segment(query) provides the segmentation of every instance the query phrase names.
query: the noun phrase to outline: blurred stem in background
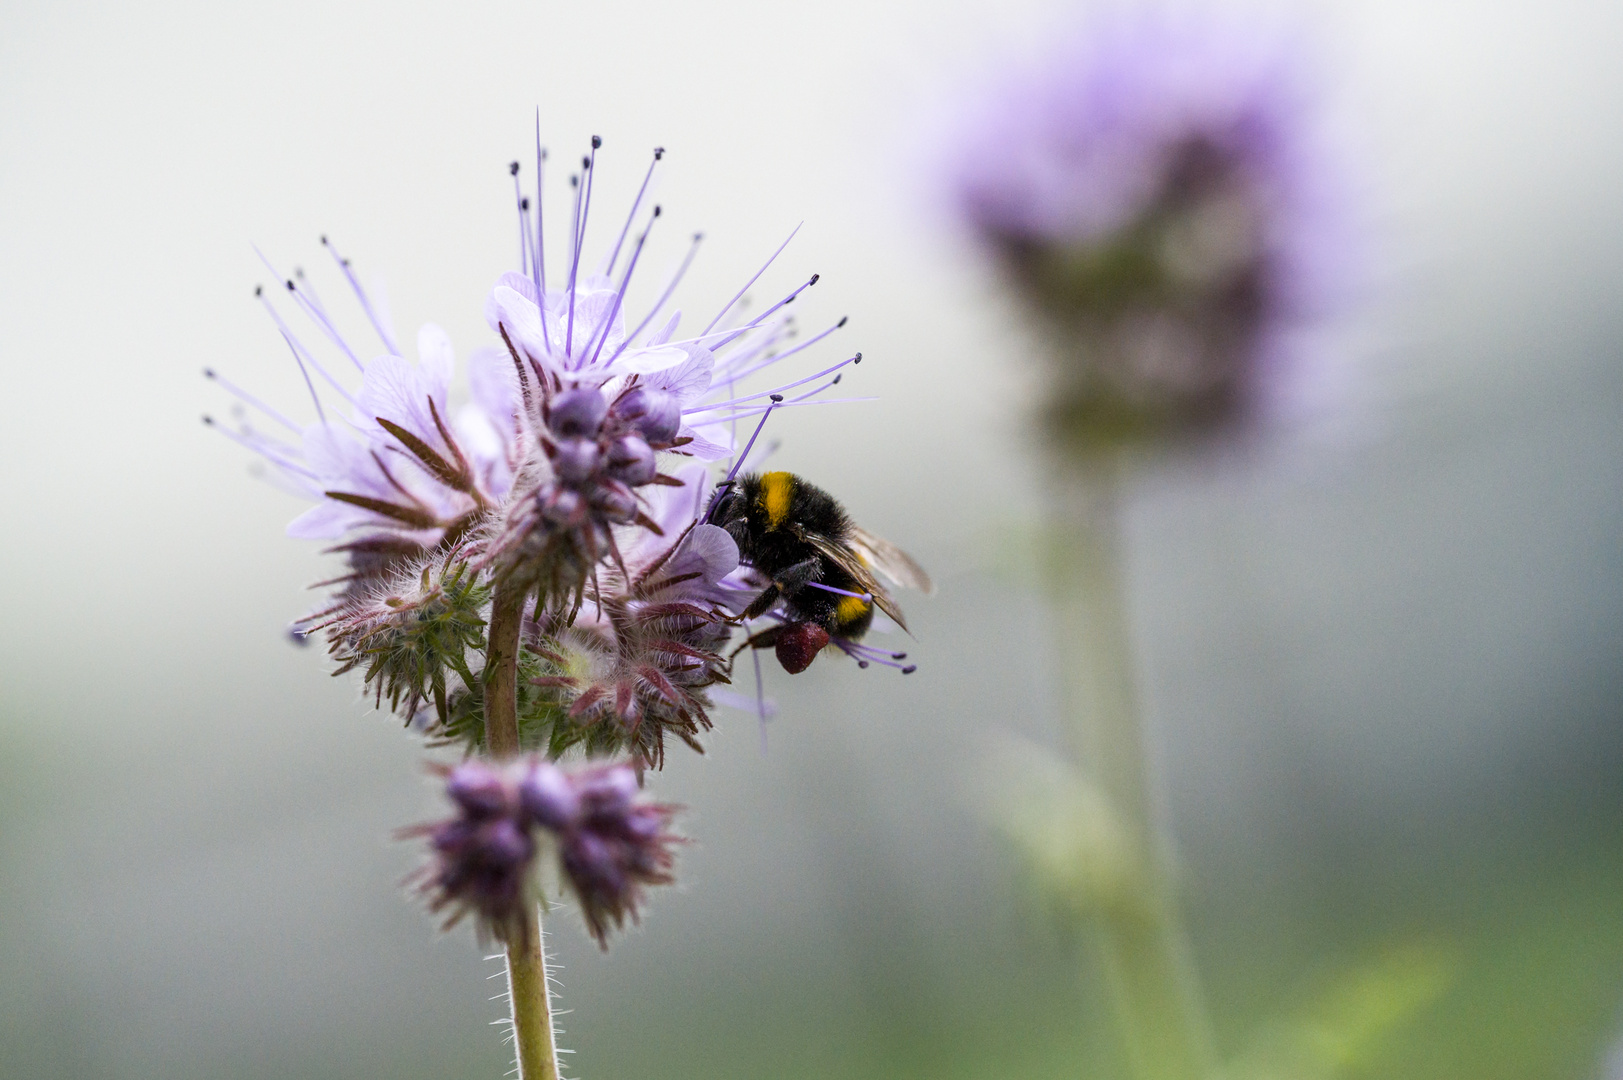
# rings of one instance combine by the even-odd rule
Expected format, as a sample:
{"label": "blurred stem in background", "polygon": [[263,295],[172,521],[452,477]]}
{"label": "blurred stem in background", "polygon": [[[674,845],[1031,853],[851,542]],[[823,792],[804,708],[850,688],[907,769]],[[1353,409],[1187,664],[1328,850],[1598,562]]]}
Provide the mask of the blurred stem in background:
{"label": "blurred stem in background", "polygon": [[1119,509],[1125,450],[1104,450],[1068,458],[1060,464],[1051,573],[1068,726],[1092,782],[1097,785],[1118,827],[1123,866],[1103,877],[1112,883],[1091,905],[1096,943],[1128,1060],[1139,1080],[1191,1080],[1210,1076],[1217,1065],[1212,1037],[1185,930],[1176,905],[1168,866],[1170,847],[1155,794],[1148,746],[1135,689],[1135,664],[1125,604]]}
{"label": "blurred stem in background", "polygon": [[[519,1080],[559,1080],[557,1057],[539,907],[527,905],[521,927],[509,934],[506,949],[509,993]],[[521,751],[517,712],[518,659],[525,593],[505,583],[496,588],[489,623],[488,674],[485,688],[487,748],[495,759],[513,758]]]}

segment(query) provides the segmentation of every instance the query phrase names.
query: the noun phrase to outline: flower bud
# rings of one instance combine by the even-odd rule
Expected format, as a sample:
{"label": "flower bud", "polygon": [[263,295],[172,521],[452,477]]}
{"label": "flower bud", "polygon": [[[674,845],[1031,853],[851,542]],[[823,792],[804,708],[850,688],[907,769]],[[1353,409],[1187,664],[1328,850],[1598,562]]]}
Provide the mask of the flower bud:
{"label": "flower bud", "polygon": [[551,460],[556,475],[566,483],[578,484],[589,478],[598,466],[601,456],[597,443],[586,438],[566,438],[557,445]]}
{"label": "flower bud", "polygon": [[642,386],[632,389],[619,399],[614,410],[617,414],[642,434],[648,443],[657,446],[667,445],[675,440],[680,429],[682,416],[679,400],[669,391]]}
{"label": "flower bud", "polygon": [[648,443],[642,437],[633,434],[623,436],[614,443],[608,452],[608,468],[610,475],[633,487],[644,485],[652,481],[656,473],[655,455]]}
{"label": "flower bud", "polygon": [[510,818],[502,817],[483,824],[475,833],[472,851],[475,861],[491,869],[502,870],[523,867],[534,853],[534,842],[522,826]]}
{"label": "flower bud", "polygon": [[560,438],[595,437],[607,412],[607,404],[597,389],[582,387],[561,392],[551,403],[548,423],[553,433]]}
{"label": "flower bud", "polygon": [[479,761],[467,761],[453,769],[446,779],[446,794],[472,818],[492,818],[503,814],[510,805],[509,793],[502,777],[488,766]]}
{"label": "flower bud", "polygon": [[535,822],[556,833],[570,827],[581,812],[582,799],[569,777],[554,765],[544,761],[538,763],[528,773],[520,785],[520,797],[522,808]]}
{"label": "flower bud", "polygon": [[577,789],[589,815],[597,817],[623,814],[632,804],[640,789],[635,770],[624,765],[614,766],[582,775],[578,778]]}
{"label": "flower bud", "polygon": [[568,489],[556,489],[543,494],[542,514],[546,520],[559,524],[569,524],[578,519],[585,507],[585,500],[578,492]]}
{"label": "flower bud", "polygon": [[638,511],[638,504],[635,496],[628,487],[618,481],[608,480],[603,483],[596,494],[596,503],[605,520],[618,524],[628,524],[633,521]]}

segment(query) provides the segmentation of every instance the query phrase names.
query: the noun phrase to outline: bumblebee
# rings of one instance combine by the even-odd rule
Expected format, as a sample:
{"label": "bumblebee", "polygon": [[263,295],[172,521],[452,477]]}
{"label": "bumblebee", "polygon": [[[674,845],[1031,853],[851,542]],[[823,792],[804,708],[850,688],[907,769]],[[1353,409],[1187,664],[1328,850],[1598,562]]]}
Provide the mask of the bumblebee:
{"label": "bumblebee", "polygon": [[928,575],[913,559],[896,546],[854,525],[835,497],[788,471],[745,475],[719,497],[706,520],[728,531],[738,545],[740,560],[771,580],[740,616],[743,621],[759,617],[781,604],[786,621],[750,637],[740,648],[773,648],[781,665],[792,674],[804,671],[831,641],[865,667],[870,660],[893,666],[906,654],[889,654],[857,643],[870,628],[877,607],[906,631],[906,621],[875,573],[896,585],[934,591]]}

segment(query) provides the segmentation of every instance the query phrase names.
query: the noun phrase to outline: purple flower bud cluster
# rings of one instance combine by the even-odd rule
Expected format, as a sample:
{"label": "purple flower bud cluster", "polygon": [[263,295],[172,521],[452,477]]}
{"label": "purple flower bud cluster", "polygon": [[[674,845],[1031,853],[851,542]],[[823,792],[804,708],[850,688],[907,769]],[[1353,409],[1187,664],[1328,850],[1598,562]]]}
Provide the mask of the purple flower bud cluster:
{"label": "purple flower bud cluster", "polygon": [[1208,427],[1269,412],[1295,391],[1280,369],[1300,323],[1322,306],[1346,250],[1339,191],[1315,135],[1303,58],[1259,27],[1149,16],[1063,40],[1050,56],[1024,65],[975,101],[952,140],[952,180],[960,212],[1041,319],[1055,346],[1048,407],[1059,434],[1087,441],[1114,441]]}
{"label": "purple flower bud cluster", "polygon": [[558,389],[559,380],[540,364],[521,359],[515,349],[514,357],[541,457],[510,502],[505,522],[486,556],[499,575],[554,598],[580,595],[593,568],[614,550],[612,529],[647,522],[637,490],[657,481],[656,451],[671,449],[681,425],[680,403],[673,393],[635,382],[611,398],[590,382]]}
{"label": "purple flower bud cluster", "polygon": [[637,770],[622,763],[568,773],[549,761],[533,758],[502,765],[472,759],[443,771],[445,791],[457,811],[451,819],[407,829],[403,835],[427,837],[433,857],[415,876],[432,912],[448,911],[447,928],[472,915],[482,930],[506,941],[523,926],[524,905],[538,901],[534,870],[538,852],[549,845],[558,853],[563,878],[579,901],[590,933],[606,948],[608,931],[638,917],[644,887],[672,882],[673,847],[679,840],[668,829],[676,807],[642,800]]}

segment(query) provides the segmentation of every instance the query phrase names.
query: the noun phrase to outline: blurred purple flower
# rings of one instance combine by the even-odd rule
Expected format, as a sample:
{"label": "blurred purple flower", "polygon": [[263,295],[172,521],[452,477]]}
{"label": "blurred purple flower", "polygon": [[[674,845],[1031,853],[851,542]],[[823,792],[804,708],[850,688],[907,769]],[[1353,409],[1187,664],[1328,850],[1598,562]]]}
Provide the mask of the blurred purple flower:
{"label": "blurred purple flower", "polygon": [[959,210],[1037,311],[1057,345],[1050,408],[1059,433],[1085,441],[1107,441],[1222,424],[1271,410],[1294,331],[1324,308],[1346,262],[1340,181],[1322,151],[1304,56],[1294,44],[1256,26],[1144,17],[1073,38],[1037,63],[1009,72],[968,110],[953,139],[951,177]]}
{"label": "blurred purple flower", "polygon": [[534,871],[537,852],[548,843],[558,853],[563,876],[580,903],[589,931],[606,949],[608,931],[638,917],[644,887],[672,882],[673,847],[679,840],[668,828],[677,808],[640,799],[638,770],[622,763],[567,773],[548,761],[532,758],[498,765],[472,758],[453,768],[438,767],[456,814],[448,819],[403,830],[402,836],[428,838],[432,859],[413,876],[433,912],[448,911],[447,929],[469,916],[476,917],[481,932],[506,940],[522,927],[524,906],[539,899]]}

